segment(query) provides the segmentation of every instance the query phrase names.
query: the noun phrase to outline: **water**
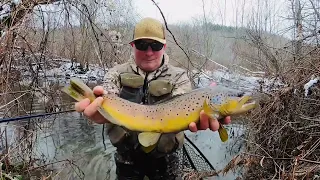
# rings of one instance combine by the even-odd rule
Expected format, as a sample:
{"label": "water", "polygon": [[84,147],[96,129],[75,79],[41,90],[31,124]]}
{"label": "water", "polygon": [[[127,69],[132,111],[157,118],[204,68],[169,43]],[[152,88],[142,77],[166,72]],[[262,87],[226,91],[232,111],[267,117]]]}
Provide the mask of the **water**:
{"label": "water", "polygon": [[[110,179],[115,179],[115,166],[113,156],[115,149],[111,144],[106,135],[105,140],[106,150],[104,147],[102,133],[102,125],[92,124],[84,117],[79,113],[74,112],[61,115],[55,115],[37,120],[43,122],[37,123],[37,138],[35,142],[33,154],[34,158],[38,159],[42,159],[42,164],[54,163],[47,167],[55,169],[58,173],[54,179],[86,179],[91,180]],[[221,142],[217,132],[207,130],[194,133],[186,131],[187,135],[199,148],[217,170],[221,169],[231,160],[234,155],[238,153],[239,148],[239,144],[235,143],[237,140],[232,137],[225,143]],[[235,125],[231,126],[235,134],[242,134],[242,127]],[[236,175],[230,173],[225,176],[221,176],[217,179],[235,179]],[[21,121],[16,123],[11,123],[6,126],[13,128],[21,125]],[[18,135],[10,133],[8,137]],[[234,148],[230,151],[230,147],[235,144]]]}
{"label": "water", "polygon": [[[83,116],[79,113],[73,112],[60,115],[55,115],[39,119],[35,126],[37,136],[32,140],[36,141],[32,152],[33,158],[40,159],[41,165],[46,164],[50,164],[49,168],[55,169],[57,173],[53,179],[88,179],[92,180],[97,179],[115,179],[115,166],[113,156],[115,149],[111,144],[106,135],[104,144],[103,141],[102,130],[102,125],[92,124]],[[209,130],[193,133],[186,131],[187,136],[192,140],[212,164],[216,170],[223,169],[232,158],[242,150],[243,143],[241,143],[237,137],[241,136],[244,128],[234,123],[227,127],[230,134],[235,134],[226,143],[222,143],[217,132],[213,132]],[[14,141],[19,134],[15,127],[26,124],[18,121],[4,126],[9,127],[9,137],[12,137],[11,142],[19,143],[19,141]],[[57,84],[63,85],[69,81],[64,79],[53,78],[52,82],[48,78],[49,86],[45,85],[50,88],[52,84]],[[214,177],[214,179],[235,179],[238,175],[230,172],[225,176]],[[217,82],[230,86],[235,84],[228,81],[228,83],[218,79]],[[41,113],[41,104],[33,104],[40,108],[36,112]],[[210,82],[201,78],[202,84],[209,84]],[[244,85],[244,87],[252,89],[250,85]],[[39,103],[39,101],[34,102]]]}

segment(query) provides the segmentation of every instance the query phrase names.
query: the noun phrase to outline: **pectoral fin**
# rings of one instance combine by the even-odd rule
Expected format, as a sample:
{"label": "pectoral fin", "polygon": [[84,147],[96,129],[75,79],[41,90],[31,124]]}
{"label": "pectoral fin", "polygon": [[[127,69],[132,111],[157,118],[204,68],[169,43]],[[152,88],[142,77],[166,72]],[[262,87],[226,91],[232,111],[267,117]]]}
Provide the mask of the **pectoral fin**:
{"label": "pectoral fin", "polygon": [[223,126],[221,123],[220,126],[218,130],[221,141],[224,142],[228,140],[228,135],[227,131]]}
{"label": "pectoral fin", "polygon": [[209,115],[213,114],[213,110],[207,103],[205,99],[203,105],[203,109],[205,113],[205,114]]}
{"label": "pectoral fin", "polygon": [[141,145],[145,147],[148,147],[156,144],[158,141],[161,135],[161,133],[147,132],[143,132],[138,135],[138,139]]}

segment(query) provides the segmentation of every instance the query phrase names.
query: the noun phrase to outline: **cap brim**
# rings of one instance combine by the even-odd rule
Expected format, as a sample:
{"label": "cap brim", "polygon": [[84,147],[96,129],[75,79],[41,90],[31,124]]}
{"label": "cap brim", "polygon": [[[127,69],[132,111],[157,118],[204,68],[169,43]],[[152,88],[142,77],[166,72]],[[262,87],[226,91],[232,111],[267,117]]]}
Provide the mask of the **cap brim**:
{"label": "cap brim", "polygon": [[161,43],[166,44],[166,40],[165,39],[161,39],[156,37],[138,37],[140,38],[136,38],[129,42],[130,43],[131,43],[136,40],[143,39],[150,39],[155,40]]}

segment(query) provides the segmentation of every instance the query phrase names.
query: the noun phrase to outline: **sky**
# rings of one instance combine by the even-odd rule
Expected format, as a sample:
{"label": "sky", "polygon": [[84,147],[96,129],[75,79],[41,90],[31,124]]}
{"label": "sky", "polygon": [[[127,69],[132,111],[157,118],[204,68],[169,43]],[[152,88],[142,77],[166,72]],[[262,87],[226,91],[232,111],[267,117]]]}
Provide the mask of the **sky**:
{"label": "sky", "polygon": [[[203,8],[203,1],[205,5],[206,18],[211,20],[213,23],[230,26],[241,26],[241,17],[244,17],[243,23],[244,27],[250,20],[255,12],[264,12],[262,19],[268,18],[268,27],[275,31],[279,31],[284,27],[283,25],[289,22],[284,22],[284,18],[288,16],[288,1],[284,0],[155,0],[163,12],[168,23],[177,23],[187,21],[191,22],[194,17],[204,17]],[[159,11],[156,7],[151,0],[133,0],[134,5],[138,12],[142,17],[150,16],[158,19],[162,21],[162,17]],[[273,15],[269,17],[268,13]]]}
{"label": "sky", "polygon": [[[277,34],[281,35],[283,30],[292,25],[292,21],[285,20],[293,13],[290,12],[288,0],[155,0],[163,12],[166,20],[170,24],[182,22],[187,22],[191,23],[196,18],[200,18],[203,20],[204,14],[208,22],[209,21],[215,24],[217,24],[229,26],[246,27],[252,22],[257,22],[252,20],[253,16],[257,20],[257,12],[259,12],[260,24],[264,24],[265,30]],[[132,0],[134,10],[142,17],[153,17],[162,21],[164,21],[158,9],[151,0]],[[126,0],[101,0],[101,2],[115,2],[120,4],[124,4]]]}

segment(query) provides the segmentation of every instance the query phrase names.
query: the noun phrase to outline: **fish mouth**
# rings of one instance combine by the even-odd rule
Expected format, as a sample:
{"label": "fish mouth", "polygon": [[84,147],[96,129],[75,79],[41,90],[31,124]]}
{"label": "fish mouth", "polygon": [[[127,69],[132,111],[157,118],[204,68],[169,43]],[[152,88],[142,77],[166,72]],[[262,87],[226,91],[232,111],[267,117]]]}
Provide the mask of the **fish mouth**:
{"label": "fish mouth", "polygon": [[250,96],[245,95],[241,97],[238,102],[239,102],[240,108],[236,109],[231,113],[233,114],[241,114],[249,111],[253,109],[257,106],[257,102]]}

